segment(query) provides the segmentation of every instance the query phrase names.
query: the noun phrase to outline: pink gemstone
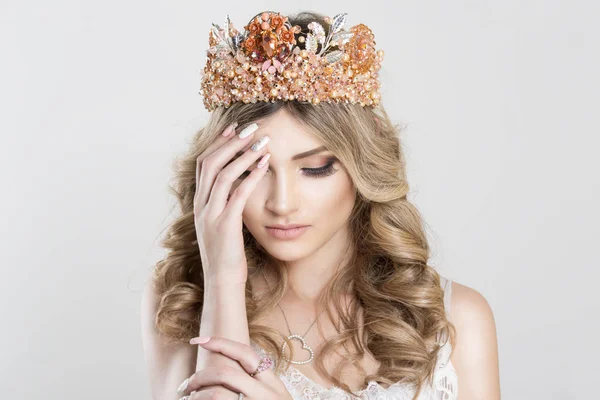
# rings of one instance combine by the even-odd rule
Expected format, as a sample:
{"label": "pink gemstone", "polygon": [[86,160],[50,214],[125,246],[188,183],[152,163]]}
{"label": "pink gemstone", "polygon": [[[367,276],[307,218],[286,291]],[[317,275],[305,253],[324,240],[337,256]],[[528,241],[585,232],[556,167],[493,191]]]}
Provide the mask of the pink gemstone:
{"label": "pink gemstone", "polygon": [[267,357],[265,357],[264,359],[263,357],[261,364],[259,368],[260,371],[263,371],[271,367],[272,363],[272,362],[271,358]]}
{"label": "pink gemstone", "polygon": [[290,51],[289,47],[285,46],[282,46],[280,50],[278,56],[279,59],[283,61],[284,60],[290,55]]}
{"label": "pink gemstone", "polygon": [[261,62],[265,60],[265,57],[261,54],[255,51],[254,50],[251,54],[251,58],[255,61]]}
{"label": "pink gemstone", "polygon": [[271,60],[269,59],[265,61],[262,65],[262,69],[263,71],[268,69],[271,65]]}
{"label": "pink gemstone", "polygon": [[271,66],[268,68],[268,72],[272,74],[274,74],[277,70],[274,66]]}

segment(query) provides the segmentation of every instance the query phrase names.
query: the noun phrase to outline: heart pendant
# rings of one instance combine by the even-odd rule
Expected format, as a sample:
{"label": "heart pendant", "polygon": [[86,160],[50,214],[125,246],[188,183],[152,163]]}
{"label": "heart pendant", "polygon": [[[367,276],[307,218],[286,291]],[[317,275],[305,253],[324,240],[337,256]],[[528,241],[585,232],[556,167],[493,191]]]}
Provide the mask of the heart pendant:
{"label": "heart pendant", "polygon": [[282,355],[285,360],[291,363],[296,364],[304,364],[308,363],[312,361],[314,357],[314,353],[312,349],[307,345],[303,337],[302,336],[293,334],[293,335],[288,336],[288,339],[291,340],[295,339],[301,341],[302,345],[302,348],[308,350],[310,353],[310,358],[304,361],[296,361],[290,360],[285,357],[285,349],[287,345],[286,341],[283,343],[282,348]]}

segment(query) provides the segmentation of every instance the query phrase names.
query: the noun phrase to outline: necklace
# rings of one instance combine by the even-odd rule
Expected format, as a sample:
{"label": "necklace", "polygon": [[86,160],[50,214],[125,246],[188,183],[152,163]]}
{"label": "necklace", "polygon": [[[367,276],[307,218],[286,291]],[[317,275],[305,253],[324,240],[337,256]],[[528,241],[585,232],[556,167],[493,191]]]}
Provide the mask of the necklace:
{"label": "necklace", "polygon": [[[312,327],[317,320],[320,315],[324,310],[319,313],[304,335],[292,334],[291,330],[283,309],[278,302],[277,304],[283,315],[290,334],[287,338],[290,340],[299,340],[302,344],[302,348],[308,350],[311,356],[306,360],[302,361],[297,361],[291,360],[286,358],[285,353],[285,349],[288,343],[284,342],[281,349],[282,357],[287,361],[294,364],[306,364],[310,362],[314,359],[314,353],[311,347],[306,344],[304,337]],[[273,294],[270,288],[263,271],[263,276],[271,294]]]}

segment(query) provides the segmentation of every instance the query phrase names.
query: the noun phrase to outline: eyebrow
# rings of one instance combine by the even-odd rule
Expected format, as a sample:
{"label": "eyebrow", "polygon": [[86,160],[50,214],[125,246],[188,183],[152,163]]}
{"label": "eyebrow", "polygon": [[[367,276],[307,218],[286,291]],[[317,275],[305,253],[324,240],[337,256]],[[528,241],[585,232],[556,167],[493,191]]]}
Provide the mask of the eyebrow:
{"label": "eyebrow", "polygon": [[322,146],[302,153],[297,154],[292,157],[292,160],[296,160],[308,157],[312,155],[320,153],[327,150],[326,146]]}
{"label": "eyebrow", "polygon": [[[322,146],[305,152],[294,155],[291,159],[293,161],[311,156],[315,154],[317,154],[327,150],[326,146]],[[238,157],[244,154],[242,153],[244,152],[239,152],[235,155]]]}

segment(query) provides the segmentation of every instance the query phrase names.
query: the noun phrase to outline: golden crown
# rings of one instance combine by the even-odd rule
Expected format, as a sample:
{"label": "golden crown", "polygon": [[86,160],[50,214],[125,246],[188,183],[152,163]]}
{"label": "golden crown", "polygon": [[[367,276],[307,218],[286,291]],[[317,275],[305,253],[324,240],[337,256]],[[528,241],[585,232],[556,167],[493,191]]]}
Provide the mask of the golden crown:
{"label": "golden crown", "polygon": [[258,101],[297,100],[317,104],[322,101],[331,102],[348,102],[365,106],[376,106],[380,100],[379,70],[383,59],[383,50],[376,50],[373,32],[364,24],[355,25],[348,31],[344,29],[347,13],[324,18],[328,26],[327,35],[325,29],[317,20],[307,24],[309,32],[303,32],[299,25],[291,26],[288,18],[276,12],[262,12],[251,19],[242,33],[235,29],[228,14],[223,28],[213,23],[209,35],[209,45],[206,62],[202,75],[200,94],[207,110],[212,111],[219,106],[229,107],[234,102],[254,103]]}

